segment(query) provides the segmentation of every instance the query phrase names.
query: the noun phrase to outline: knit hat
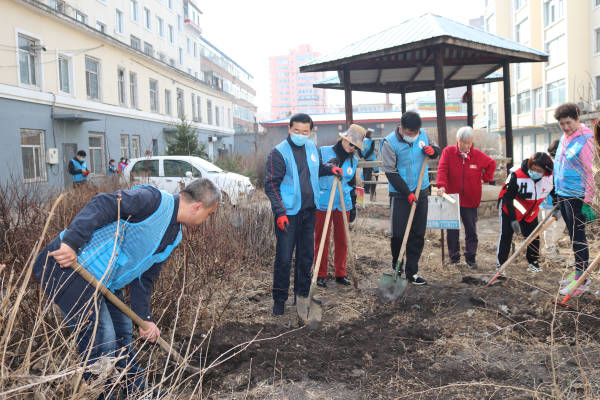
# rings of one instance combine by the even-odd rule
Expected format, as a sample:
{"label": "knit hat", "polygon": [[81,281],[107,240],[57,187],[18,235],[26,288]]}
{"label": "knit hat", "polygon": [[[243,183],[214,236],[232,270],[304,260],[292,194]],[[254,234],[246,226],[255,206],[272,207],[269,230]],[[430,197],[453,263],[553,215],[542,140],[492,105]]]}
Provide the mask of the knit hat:
{"label": "knit hat", "polygon": [[353,123],[345,133],[339,133],[339,136],[343,139],[349,141],[353,145],[359,149],[363,151],[363,140],[366,134],[366,130],[361,126]]}

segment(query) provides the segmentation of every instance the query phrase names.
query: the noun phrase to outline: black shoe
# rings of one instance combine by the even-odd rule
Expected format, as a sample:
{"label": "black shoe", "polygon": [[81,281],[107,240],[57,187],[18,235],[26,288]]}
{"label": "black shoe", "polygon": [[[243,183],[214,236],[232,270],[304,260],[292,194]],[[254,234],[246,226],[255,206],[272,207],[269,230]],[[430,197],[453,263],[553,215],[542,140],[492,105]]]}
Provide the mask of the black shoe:
{"label": "black shoe", "polygon": [[346,277],[336,277],[335,279],[336,283],[348,286],[351,285],[351,281]]}
{"label": "black shoe", "polygon": [[276,316],[280,316],[284,314],[285,304],[285,302],[283,301],[274,301],[273,310],[273,315]]}
{"label": "black shoe", "polygon": [[459,264],[460,262],[460,256],[458,257],[451,257],[449,261],[449,264]]}
{"label": "black shoe", "polygon": [[417,274],[412,275],[414,276],[408,278],[408,281],[411,283],[415,285],[426,285],[427,283],[427,281]]}
{"label": "black shoe", "polygon": [[317,278],[317,282],[316,280],[317,286],[319,286],[325,288],[327,288],[326,278]]}
{"label": "black shoe", "polygon": [[476,264],[475,258],[470,258],[465,261],[470,269],[477,269],[478,267],[477,262]]}

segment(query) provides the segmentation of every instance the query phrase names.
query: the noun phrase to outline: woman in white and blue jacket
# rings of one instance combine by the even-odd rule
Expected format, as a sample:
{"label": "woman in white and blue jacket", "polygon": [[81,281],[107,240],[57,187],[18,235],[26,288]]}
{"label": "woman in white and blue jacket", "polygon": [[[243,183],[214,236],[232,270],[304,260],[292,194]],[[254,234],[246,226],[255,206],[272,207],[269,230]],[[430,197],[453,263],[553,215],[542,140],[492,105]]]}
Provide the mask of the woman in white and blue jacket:
{"label": "woman in white and blue jacket", "polygon": [[[353,123],[345,134],[340,133],[340,138],[335,145],[319,147],[320,155],[323,161],[333,164],[343,170],[342,185],[342,193],[336,192],[332,210],[331,219],[333,223],[335,279],[337,284],[350,285],[346,272],[347,250],[347,242],[343,218],[347,218],[352,223],[356,216],[355,176],[358,160],[354,153],[356,149],[363,150],[362,143],[366,130],[360,126]],[[319,200],[316,213],[314,244],[314,251],[315,263],[322,235],[324,230],[326,236],[317,279],[317,286],[326,287],[329,241],[329,226],[325,227],[325,220],[334,176],[322,176],[319,180]],[[341,200],[343,201],[346,209],[346,216],[342,212]]]}

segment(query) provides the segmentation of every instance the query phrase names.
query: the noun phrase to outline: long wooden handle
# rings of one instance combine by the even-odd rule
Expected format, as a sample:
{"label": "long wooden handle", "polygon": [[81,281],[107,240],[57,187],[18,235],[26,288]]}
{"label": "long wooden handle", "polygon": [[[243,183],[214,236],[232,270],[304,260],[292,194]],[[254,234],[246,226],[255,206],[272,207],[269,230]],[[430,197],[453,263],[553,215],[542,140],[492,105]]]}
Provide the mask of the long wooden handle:
{"label": "long wooden handle", "polygon": [[[148,329],[146,322],[101,283],[88,271],[82,266],[76,262],[72,267],[74,271],[78,273],[84,280],[94,287],[121,311],[125,314],[137,325],[145,330]],[[159,336],[157,342],[163,350],[172,355],[178,363],[183,364],[186,362],[181,355],[171,347],[169,343]]]}
{"label": "long wooden handle", "polygon": [[485,287],[487,287],[497,279],[506,268],[507,266],[511,264],[522,251],[534,240],[553,223],[556,221],[553,212],[555,211],[556,207],[551,210],[551,211],[538,225],[530,235],[526,239],[515,251],[502,265],[495,274],[488,282]]}
{"label": "long wooden handle", "polygon": [[342,210],[345,232],[347,241],[348,253],[348,258],[350,259],[350,263],[348,263],[349,269],[352,277],[353,283],[355,288],[358,288],[358,279],[355,268],[355,263],[350,232],[349,227],[349,223],[346,214],[346,209],[345,204],[342,193],[343,195],[342,185],[339,179],[337,181],[338,192],[340,193],[340,202]]}
{"label": "long wooden handle", "polygon": [[331,191],[326,214],[325,223],[323,228],[316,260],[313,267],[311,284],[308,296],[309,300],[313,298],[318,272],[323,252],[326,236],[329,232],[329,223],[333,206],[334,199],[337,187],[336,181],[339,179],[335,175],[330,191]]}
{"label": "long wooden handle", "polygon": [[593,261],[579,278],[576,283],[569,291],[565,296],[562,301],[563,304],[565,304],[573,294],[585,281],[588,277],[600,264],[600,254],[598,254]]}
{"label": "long wooden handle", "polygon": [[[415,213],[421,190],[421,186],[427,164],[427,159],[425,158],[421,167],[417,185],[415,191],[415,200],[412,204],[410,213],[402,243],[398,260],[403,260],[406,250],[407,243]],[[393,279],[396,280],[398,273],[399,268],[395,268]]]}

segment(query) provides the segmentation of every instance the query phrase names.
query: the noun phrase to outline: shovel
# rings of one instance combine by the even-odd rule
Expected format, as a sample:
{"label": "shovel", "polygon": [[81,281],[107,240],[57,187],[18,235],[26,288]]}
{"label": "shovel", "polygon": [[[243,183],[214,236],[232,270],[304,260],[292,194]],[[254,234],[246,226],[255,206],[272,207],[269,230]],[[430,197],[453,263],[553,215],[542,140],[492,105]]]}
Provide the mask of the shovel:
{"label": "shovel", "polygon": [[427,164],[427,160],[425,159],[422,164],[415,192],[415,196],[416,200],[412,203],[410,212],[402,243],[398,260],[393,274],[384,273],[381,278],[376,294],[379,300],[384,303],[390,303],[396,300],[402,295],[406,288],[407,284],[407,280],[398,276],[406,250],[407,243],[417,205],[423,178]]}
{"label": "shovel", "polygon": [[576,283],[569,291],[565,296],[561,302],[556,302],[555,304],[573,309],[574,308],[566,303],[581,285],[585,282],[588,277],[600,264],[600,254],[598,254],[593,261],[579,278]]}
{"label": "shovel", "polygon": [[[137,314],[101,283],[88,271],[76,261],[72,267],[80,276],[109,300],[115,306],[132,320],[135,324],[144,329],[147,329],[146,322],[140,318]],[[157,339],[158,345],[167,353],[171,355],[179,364],[184,365],[188,371],[197,373],[202,371],[201,369],[188,365],[186,360],[165,340],[160,335]]]}
{"label": "shovel", "polygon": [[353,282],[355,288],[358,289],[358,278],[356,272],[354,254],[353,254],[351,238],[349,227],[349,223],[346,214],[346,210],[345,203],[342,198],[343,193],[342,186],[340,180],[337,180],[338,191],[340,194],[340,202],[343,216],[344,226],[347,241],[348,251],[348,258],[350,259],[350,263],[348,263],[349,268]]}
{"label": "shovel", "polygon": [[310,328],[315,329],[319,327],[322,319],[322,302],[316,299],[313,299],[319,267],[321,262],[324,246],[325,238],[329,231],[329,223],[337,186],[338,178],[335,176],[330,191],[330,196],[326,216],[316,260],[313,266],[311,284],[308,297],[297,296],[296,301],[297,312],[302,321]]}
{"label": "shovel", "polygon": [[556,221],[556,219],[553,214],[557,207],[556,205],[549,214],[538,225],[534,230],[526,239],[502,265],[495,274],[490,279],[485,286],[488,287],[499,277],[509,264],[511,264],[522,251],[537,237],[551,225]]}

